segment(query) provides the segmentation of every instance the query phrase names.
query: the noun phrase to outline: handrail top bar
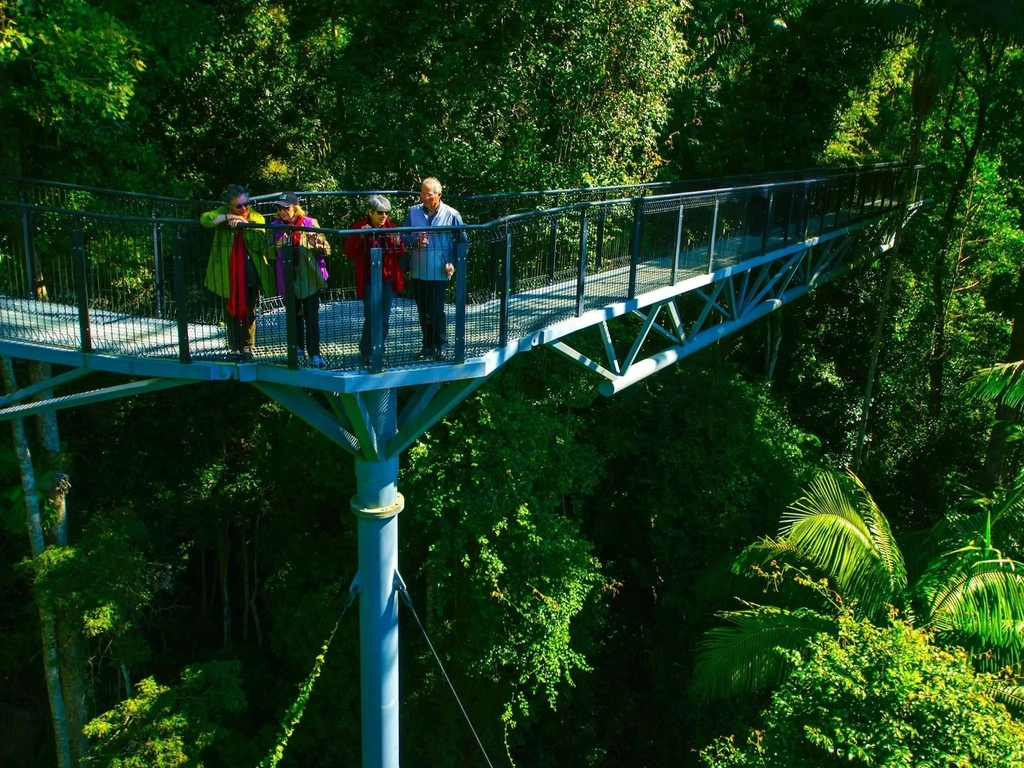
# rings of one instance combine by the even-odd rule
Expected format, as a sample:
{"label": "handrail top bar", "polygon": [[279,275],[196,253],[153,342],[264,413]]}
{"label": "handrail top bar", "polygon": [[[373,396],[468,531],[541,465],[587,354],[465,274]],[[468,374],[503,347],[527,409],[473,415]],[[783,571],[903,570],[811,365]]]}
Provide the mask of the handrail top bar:
{"label": "handrail top bar", "polygon": [[[843,166],[832,168],[820,166],[804,169],[724,176],[618,185],[538,190],[470,195],[448,194],[447,198],[465,201],[481,201],[520,198],[532,196],[603,192],[634,189],[655,189],[673,185],[727,180],[733,178],[748,178],[756,176],[781,177],[796,174],[820,173],[832,177],[846,175],[860,171],[880,170],[885,168],[910,167],[905,161],[890,161],[860,166]],[[145,193],[140,193],[0,174],[0,181],[43,185],[63,189],[122,196],[134,199],[183,204],[222,205],[224,201],[219,200],[179,198]],[[305,197],[355,197],[375,195],[419,195],[418,190],[311,190],[295,194]],[[250,201],[263,202],[273,200],[283,192],[279,192],[250,196]],[[912,169],[921,170],[925,166],[917,163]]]}
{"label": "handrail top bar", "polygon": [[[755,190],[759,191],[819,184],[849,175],[854,175],[855,170],[841,174],[741,186],[694,190],[656,195],[649,195],[594,201],[585,201],[552,208],[514,213],[484,223],[428,227],[434,232],[475,231],[493,228],[509,223],[526,219],[546,217],[564,212],[591,208],[677,199],[681,201],[690,198],[728,195]],[[0,207],[10,207],[96,219],[151,224],[161,224],[199,226],[198,219],[165,218],[142,216],[128,216],[45,206],[15,201],[0,201]],[[324,227],[308,227],[281,224],[276,227],[287,231],[306,231],[337,235],[381,233],[398,234],[423,232],[425,227],[401,227],[348,229]],[[887,167],[910,167],[904,163],[891,163],[862,168],[860,170],[874,171],[883,170]],[[271,228],[269,223],[261,225],[245,223],[242,228],[263,229]],[[921,170],[921,164],[913,167]]]}
{"label": "handrail top bar", "polygon": [[117,195],[125,197],[163,202],[183,204],[224,204],[223,201],[181,198],[120,190],[30,178],[0,174],[0,181],[6,181],[21,183],[37,184],[64,189],[88,192]]}

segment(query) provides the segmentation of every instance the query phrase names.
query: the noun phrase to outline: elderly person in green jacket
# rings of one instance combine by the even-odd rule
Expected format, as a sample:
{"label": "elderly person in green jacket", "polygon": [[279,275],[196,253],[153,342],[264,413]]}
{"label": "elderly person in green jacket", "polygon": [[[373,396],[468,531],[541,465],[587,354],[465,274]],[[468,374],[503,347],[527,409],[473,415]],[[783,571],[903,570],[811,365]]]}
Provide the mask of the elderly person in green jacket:
{"label": "elderly person in green jacket", "polygon": [[206,288],[225,299],[225,318],[229,347],[233,353],[240,353],[244,359],[251,359],[255,346],[255,310],[261,288],[271,296],[275,291],[273,270],[268,259],[269,248],[266,230],[237,226],[243,223],[263,225],[264,217],[250,208],[248,191],[242,185],[229,185],[225,193],[226,205],[202,214],[199,222],[205,227],[215,229],[205,282]]}

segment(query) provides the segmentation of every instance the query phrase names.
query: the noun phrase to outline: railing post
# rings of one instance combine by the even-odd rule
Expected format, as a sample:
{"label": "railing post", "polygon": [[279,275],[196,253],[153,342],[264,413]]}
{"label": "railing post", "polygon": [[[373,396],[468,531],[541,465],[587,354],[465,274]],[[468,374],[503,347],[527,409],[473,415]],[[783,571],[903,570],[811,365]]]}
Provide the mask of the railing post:
{"label": "railing post", "polygon": [[78,307],[81,347],[82,352],[87,353],[92,352],[91,330],[88,297],[87,278],[88,272],[87,257],[84,242],[83,223],[79,220],[73,232],[73,260],[74,280]]}
{"label": "railing post", "polygon": [[174,239],[172,246],[173,286],[178,334],[179,357],[180,363],[191,363],[189,335],[187,295],[185,278],[184,257],[184,243],[180,236]]}
{"label": "railing post", "polygon": [[603,255],[604,233],[606,210],[607,207],[603,204],[607,198],[607,192],[602,192],[600,198],[601,203],[599,207],[597,229],[597,240],[595,252],[595,271],[600,272],[603,267]]}
{"label": "railing post", "polygon": [[770,233],[774,216],[774,189],[768,193],[766,201],[766,215],[762,235],[761,252],[762,256],[766,253],[768,240]]}
{"label": "railing post", "polygon": [[297,339],[297,311],[295,295],[295,261],[297,244],[292,243],[294,230],[287,229],[280,235],[284,244],[280,251],[283,262],[282,300],[284,304],[287,360],[288,367],[294,370],[298,368]]}
{"label": "railing post", "polygon": [[[161,224],[154,222],[152,229],[152,238],[154,265],[155,291],[155,307],[156,315],[159,319],[163,317],[163,296],[164,292],[163,271],[162,234]],[[151,213],[152,219],[158,219],[157,212],[154,208]]]}
{"label": "railing post", "polygon": [[507,346],[509,335],[509,304],[511,284],[512,231],[506,228],[505,241],[505,255],[503,265],[503,281],[500,302],[499,337],[499,347]]}
{"label": "railing post", "polygon": [[[489,294],[491,299],[496,298],[498,291],[499,265],[501,258],[501,241],[494,239],[491,244],[490,255],[490,280],[489,284],[490,288]],[[491,211],[492,215],[491,220],[496,221],[499,217],[499,210],[496,202],[492,207]]]}
{"label": "railing post", "polygon": [[638,268],[640,261],[642,242],[643,204],[642,199],[638,198],[633,200],[634,212],[634,223],[631,247],[631,259],[629,275],[628,294],[629,299],[635,298],[636,294],[636,281]]}
{"label": "railing post", "polygon": [[[31,212],[27,209],[22,209],[20,214],[22,230],[25,272],[26,281],[25,286],[26,294],[28,299],[39,299],[38,288],[36,284],[31,217]],[[19,195],[22,203],[27,203],[28,197],[25,191],[21,188]]]}
{"label": "railing post", "polygon": [[678,211],[677,234],[674,257],[671,276],[671,282],[674,286],[678,280],[679,262],[681,250],[681,243],[683,227],[685,206],[681,202]]}
{"label": "railing post", "polygon": [[827,216],[828,208],[830,201],[831,181],[827,180],[823,184],[825,190],[824,199],[822,203],[822,208],[819,220],[819,226],[818,231],[816,234],[820,236],[823,233]]}
{"label": "railing post", "polygon": [[468,242],[456,242],[455,279],[455,327],[454,360],[455,364],[465,364],[467,294],[467,276],[466,272],[467,266]]}
{"label": "railing post", "polygon": [[716,241],[720,202],[716,195],[714,207],[712,227],[708,249],[708,274],[714,272],[714,257]]}
{"label": "railing post", "polygon": [[548,273],[547,275],[549,282],[553,282],[556,274],[557,248],[558,214],[550,216],[548,252]]}
{"label": "railing post", "polygon": [[586,210],[583,210],[581,218],[580,231],[580,240],[576,298],[576,316],[578,317],[583,313],[586,282],[588,239],[588,219]]}
{"label": "railing post", "polygon": [[369,372],[374,373],[380,373],[383,369],[383,356],[384,346],[382,324],[382,310],[381,306],[383,286],[382,266],[383,262],[382,248],[378,245],[370,248],[369,281],[369,313],[370,333],[369,337],[370,347],[370,361]]}

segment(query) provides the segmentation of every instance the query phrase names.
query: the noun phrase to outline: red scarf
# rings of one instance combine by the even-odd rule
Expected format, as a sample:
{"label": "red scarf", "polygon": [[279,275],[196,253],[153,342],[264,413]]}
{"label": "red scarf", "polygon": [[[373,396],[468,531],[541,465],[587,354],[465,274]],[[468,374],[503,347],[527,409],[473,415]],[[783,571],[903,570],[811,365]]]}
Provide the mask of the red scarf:
{"label": "red scarf", "polygon": [[241,323],[247,325],[253,321],[248,309],[246,278],[246,248],[243,231],[237,231],[234,235],[231,253],[229,259],[229,295],[226,306],[227,313]]}

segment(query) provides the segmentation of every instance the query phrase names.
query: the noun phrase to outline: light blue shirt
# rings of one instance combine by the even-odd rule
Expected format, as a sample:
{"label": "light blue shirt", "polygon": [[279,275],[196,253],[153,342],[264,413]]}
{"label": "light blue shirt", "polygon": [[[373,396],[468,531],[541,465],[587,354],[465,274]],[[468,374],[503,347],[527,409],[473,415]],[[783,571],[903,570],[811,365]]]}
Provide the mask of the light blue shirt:
{"label": "light blue shirt", "polygon": [[[402,239],[410,248],[410,275],[411,279],[438,281],[448,280],[448,276],[445,270],[445,264],[455,264],[455,243],[467,241],[465,231],[458,232],[446,231],[444,232],[428,232],[429,243],[424,247],[417,246],[418,235],[414,233],[405,234]],[[460,212],[440,201],[438,207],[432,215],[426,213],[422,204],[412,205],[402,227],[426,228],[464,225]]]}

